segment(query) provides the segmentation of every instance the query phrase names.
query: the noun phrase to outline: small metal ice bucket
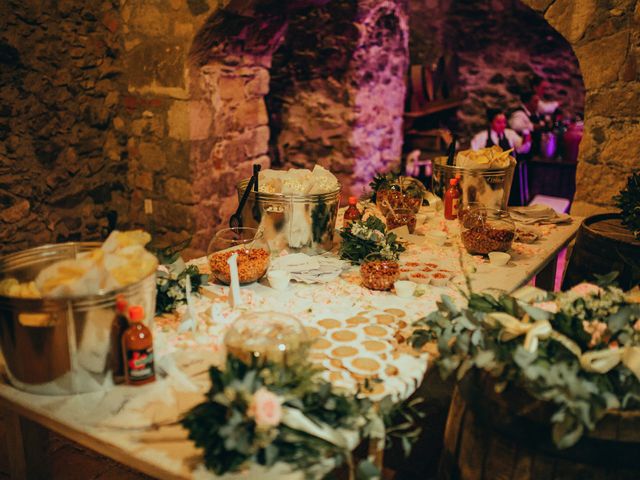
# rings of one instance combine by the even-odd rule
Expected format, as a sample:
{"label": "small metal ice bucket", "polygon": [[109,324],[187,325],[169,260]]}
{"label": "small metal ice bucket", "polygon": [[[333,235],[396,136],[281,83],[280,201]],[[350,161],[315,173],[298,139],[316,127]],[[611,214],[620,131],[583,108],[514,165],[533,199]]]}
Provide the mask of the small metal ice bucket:
{"label": "small metal ice bucket", "polygon": [[460,178],[460,185],[463,194],[461,200],[463,205],[470,203],[478,203],[491,208],[506,209],[508,203],[515,167],[515,163],[505,168],[485,169],[470,169],[446,165],[447,157],[435,157],[433,164],[432,189],[434,194],[443,199],[445,191],[449,186],[449,180],[456,177]]}
{"label": "small metal ice bucket", "polygon": [[[275,193],[251,192],[243,209],[241,216],[243,226],[257,228],[262,230],[272,252],[277,253],[285,249],[294,252],[299,252],[311,255],[323,253],[332,249],[335,227],[340,200],[340,188],[324,194],[288,195]],[[239,200],[240,199],[250,179],[245,179],[238,183],[237,187]]]}
{"label": "small metal ice bucket", "polygon": [[[115,315],[115,299],[120,294],[131,304],[144,306],[146,324],[151,325],[154,316],[156,288],[155,272],[137,283],[115,290],[96,295],[64,299],[34,299],[0,296],[0,347],[11,383],[19,389],[38,394],[69,394],[101,390],[113,386],[109,362],[111,325]],[[0,278],[16,278],[20,283],[34,280],[42,269],[60,260],[75,258],[78,253],[98,248],[99,243],[66,243],[38,247],[11,254],[0,258]]]}

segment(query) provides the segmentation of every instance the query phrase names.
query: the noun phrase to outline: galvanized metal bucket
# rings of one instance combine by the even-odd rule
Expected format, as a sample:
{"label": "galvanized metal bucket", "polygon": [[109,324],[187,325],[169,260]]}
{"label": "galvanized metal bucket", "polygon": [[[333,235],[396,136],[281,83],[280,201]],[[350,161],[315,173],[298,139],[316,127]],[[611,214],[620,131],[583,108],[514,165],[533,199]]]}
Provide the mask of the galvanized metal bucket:
{"label": "galvanized metal bucket", "polygon": [[[22,390],[38,394],[71,394],[101,390],[113,386],[109,360],[111,324],[114,318],[116,297],[122,296],[132,305],[142,305],[146,316],[145,320],[148,325],[152,325],[155,310],[155,272],[134,284],[119,289],[90,296],[58,299],[40,299],[18,298],[0,295],[0,346],[9,379],[13,385]],[[73,259],[77,254],[100,247],[98,243],[66,243],[37,247],[12,254],[0,258],[0,279],[12,277],[22,283],[34,280],[41,270],[60,260]]]}
{"label": "galvanized metal bucket", "polygon": [[[340,188],[324,194],[290,195],[251,191],[241,214],[242,226],[261,229],[268,243],[272,253],[278,253],[285,249],[291,252],[299,252],[312,255],[323,253],[332,249],[333,245],[334,233],[340,201]],[[245,179],[237,184],[238,198],[240,199],[250,179]]]}
{"label": "galvanized metal bucket", "polygon": [[436,157],[433,162],[432,189],[433,193],[442,199],[446,190],[449,186],[449,180],[458,177],[462,191],[462,201],[463,205],[470,203],[478,203],[490,208],[507,209],[515,167],[515,163],[505,168],[483,169],[470,169],[446,165],[447,157]]}

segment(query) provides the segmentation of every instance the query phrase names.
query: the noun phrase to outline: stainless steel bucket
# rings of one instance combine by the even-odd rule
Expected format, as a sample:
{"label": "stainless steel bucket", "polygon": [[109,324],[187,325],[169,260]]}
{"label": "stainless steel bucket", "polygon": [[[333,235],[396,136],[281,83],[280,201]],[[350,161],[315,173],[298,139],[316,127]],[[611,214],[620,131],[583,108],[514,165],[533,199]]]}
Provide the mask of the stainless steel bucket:
{"label": "stainless steel bucket", "polygon": [[[111,387],[112,381],[109,358],[111,325],[115,315],[115,299],[120,294],[132,305],[143,305],[145,312],[145,321],[151,326],[154,317],[156,288],[155,272],[139,282],[120,289],[90,296],[62,299],[33,299],[9,297],[0,295],[0,347],[11,383],[19,389],[38,394],[68,394],[95,391]],[[66,243],[55,245],[47,245],[26,250],[0,258],[0,278],[14,278],[21,282],[33,281],[42,269],[60,260],[75,258],[78,253],[99,247],[99,243]]]}
{"label": "stainless steel bucket", "polygon": [[[290,195],[252,191],[249,195],[241,215],[243,227],[261,228],[272,252],[277,253],[285,249],[292,252],[300,252],[313,255],[332,250],[335,227],[340,200],[340,187],[334,191],[324,194]],[[237,184],[238,198],[242,196],[250,179],[245,179]]]}
{"label": "stainless steel bucket", "polygon": [[469,169],[446,165],[447,157],[435,157],[433,164],[432,189],[434,194],[443,199],[445,191],[449,186],[450,179],[460,177],[460,186],[463,192],[462,199],[463,205],[476,202],[491,208],[506,209],[508,202],[515,168],[515,164],[505,168],[487,169]]}

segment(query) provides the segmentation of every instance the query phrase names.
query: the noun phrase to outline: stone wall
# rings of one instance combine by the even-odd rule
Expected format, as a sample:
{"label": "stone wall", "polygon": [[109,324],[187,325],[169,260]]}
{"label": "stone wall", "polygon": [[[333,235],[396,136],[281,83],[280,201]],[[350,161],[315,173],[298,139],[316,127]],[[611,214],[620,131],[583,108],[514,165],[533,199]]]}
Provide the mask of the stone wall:
{"label": "stone wall", "polygon": [[640,169],[640,2],[633,0],[612,0],[605,2],[593,0],[523,0],[526,4],[543,14],[545,19],[561,34],[570,41],[578,59],[586,88],[585,123],[585,134],[581,146],[576,178],[576,193],[571,212],[578,215],[587,215],[603,211],[611,211],[612,197],[625,185],[627,176],[635,169]]}
{"label": "stone wall", "polygon": [[113,127],[121,109],[121,94],[126,88],[118,60],[121,54],[118,32],[120,14],[117,1],[53,1],[31,2],[9,0],[0,2],[0,205],[0,254],[48,242],[101,239],[117,222],[127,221],[130,192],[127,176],[126,132]]}
{"label": "stone wall", "polygon": [[[270,58],[284,36],[283,19],[271,18],[263,27],[242,30],[243,1],[171,0],[19,2],[12,0],[0,2],[0,251],[6,252],[51,241],[101,239],[114,227],[154,226],[157,236],[169,243],[196,234],[195,253],[202,253],[211,232],[235,207],[234,181],[248,175],[252,161],[268,166],[268,113],[261,99],[267,94],[270,74],[277,72]],[[326,124],[313,117],[308,156],[283,155],[302,164],[319,158],[344,171],[345,181],[361,182],[378,165],[394,161],[400,140],[398,104],[405,87],[397,80],[406,67],[402,56],[407,6],[405,0],[390,2],[360,0],[348,17],[357,31],[347,34],[351,42],[335,46],[325,36],[319,53],[325,64],[342,71],[346,88],[329,79],[301,85],[294,97],[302,106],[304,94],[323,109]],[[640,116],[638,112],[640,37],[640,8],[632,0],[554,0],[525,0],[570,42],[580,63],[586,89],[586,129],[578,168],[575,213],[584,214],[607,208],[640,157]],[[219,58],[220,36],[241,28],[231,47],[254,46],[240,54]],[[285,122],[275,119],[279,130],[275,146],[292,153],[291,147],[282,142]],[[293,115],[293,101],[288,111],[289,127],[304,119],[304,112]],[[144,217],[144,199],[153,199],[153,215]],[[455,2],[424,0],[427,9]],[[309,93],[316,87],[328,97],[323,102]],[[344,123],[354,129],[352,135],[341,134]],[[429,10],[414,12],[414,17],[428,18]],[[499,89],[509,84],[509,76],[504,74]],[[286,12],[292,19],[304,10]],[[433,29],[436,36],[445,34],[446,29]],[[307,0],[319,6],[328,0]],[[339,110],[341,114],[332,118],[331,110]]]}
{"label": "stone wall", "polygon": [[267,98],[271,123],[271,153],[276,166],[283,168],[312,168],[317,163],[328,168],[340,178],[345,194],[360,194],[377,171],[385,171],[397,165],[400,160],[402,116],[405,88],[403,76],[407,66],[407,7],[404,1],[334,0],[322,9],[317,9],[292,17],[284,43],[274,56],[270,93]]}
{"label": "stone wall", "polygon": [[412,64],[432,65],[442,54],[456,52],[459,59],[459,81],[465,98],[452,125],[465,147],[473,135],[486,127],[486,108],[514,109],[518,106],[520,92],[529,89],[530,79],[535,75],[542,76],[550,82],[549,97],[561,101],[561,107],[569,117],[582,116],[584,109],[584,85],[577,60],[568,41],[555,31],[541,15],[518,1],[510,0],[449,0],[445,1],[425,0],[411,0],[411,35],[410,52]]}
{"label": "stone wall", "polygon": [[[197,234],[196,222],[199,199],[195,193],[194,184],[207,180],[217,189],[216,178],[207,171],[198,170],[200,166],[193,158],[210,135],[211,119],[200,107],[200,100],[192,91],[193,85],[189,59],[190,51],[197,33],[217,9],[217,1],[144,0],[124,3],[121,10],[122,24],[123,63],[126,71],[127,92],[122,99],[123,110],[116,127],[127,133],[127,150],[129,161],[128,181],[131,191],[129,218],[133,225],[141,225],[151,230],[159,243],[172,244]],[[194,243],[196,253],[201,253],[206,246],[206,240],[198,238]],[[145,215],[144,200],[151,201],[152,212]],[[216,219],[211,211],[211,221]]]}

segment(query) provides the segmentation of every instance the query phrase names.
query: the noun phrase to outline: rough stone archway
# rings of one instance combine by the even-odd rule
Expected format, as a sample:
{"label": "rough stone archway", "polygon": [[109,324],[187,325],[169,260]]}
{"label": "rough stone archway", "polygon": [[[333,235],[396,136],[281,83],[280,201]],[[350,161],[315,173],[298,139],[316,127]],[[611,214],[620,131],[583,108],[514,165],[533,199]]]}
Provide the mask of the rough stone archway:
{"label": "rough stone archway", "polygon": [[523,3],[542,14],[549,24],[569,41],[578,59],[586,88],[585,111],[585,133],[581,144],[576,179],[576,192],[571,212],[578,215],[588,215],[602,211],[611,211],[612,197],[623,187],[630,172],[640,167],[640,72],[638,68],[640,61],[640,2],[631,1],[600,2],[596,0],[522,0]]}

